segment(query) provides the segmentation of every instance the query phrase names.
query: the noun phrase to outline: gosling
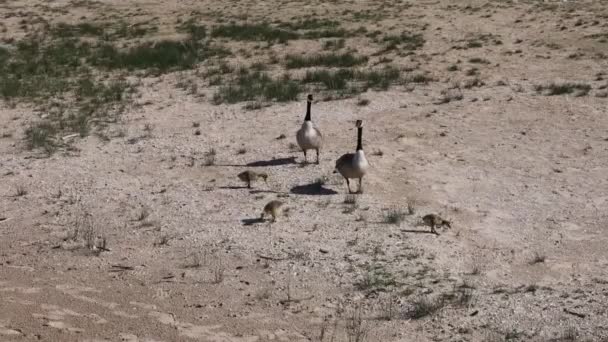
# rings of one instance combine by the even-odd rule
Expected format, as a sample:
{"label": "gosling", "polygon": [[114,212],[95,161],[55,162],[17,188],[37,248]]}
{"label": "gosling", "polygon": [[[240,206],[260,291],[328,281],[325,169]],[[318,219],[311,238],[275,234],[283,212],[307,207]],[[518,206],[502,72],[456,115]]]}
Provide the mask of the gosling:
{"label": "gosling", "polygon": [[310,93],[307,98],[307,109],[305,118],[301,128],[297,131],[296,135],[297,143],[304,153],[305,159],[304,163],[308,163],[307,156],[307,150],[316,150],[316,164],[319,164],[319,151],[323,144],[323,137],[321,133],[313,124],[311,120],[311,105],[313,97]]}
{"label": "gosling", "polygon": [[277,218],[282,212],[282,208],[285,203],[281,201],[277,200],[273,200],[266,204],[261,215],[261,219],[264,220],[267,215],[271,216],[271,222],[275,222]]}
{"label": "gosling", "polygon": [[426,214],[422,219],[424,225],[429,226],[431,229],[431,233],[438,235],[439,235],[435,228],[438,227],[444,227],[451,228],[451,222],[447,220],[443,219],[443,218],[436,214]]}
{"label": "gosling", "polygon": [[362,147],[362,139],[363,125],[362,120],[356,120],[356,126],[358,130],[356,153],[348,153],[343,155],[336,161],[335,170],[341,174],[345,178],[349,193],[354,193],[351,191],[349,179],[358,178],[359,180],[359,188],[358,193],[363,193],[362,182],[362,178],[367,172],[369,165]]}
{"label": "gosling", "polygon": [[249,170],[248,170],[238,174],[238,178],[242,181],[246,183],[247,183],[247,188],[251,188],[251,184],[259,179],[263,179],[267,184],[268,175],[265,173],[257,173],[253,171]]}

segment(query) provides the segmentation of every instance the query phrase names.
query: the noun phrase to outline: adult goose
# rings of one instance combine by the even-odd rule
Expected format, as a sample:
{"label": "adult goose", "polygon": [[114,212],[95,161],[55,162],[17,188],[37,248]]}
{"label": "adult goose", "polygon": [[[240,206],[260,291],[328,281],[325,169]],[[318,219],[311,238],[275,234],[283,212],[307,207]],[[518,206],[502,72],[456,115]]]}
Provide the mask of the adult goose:
{"label": "adult goose", "polygon": [[358,193],[362,193],[362,179],[369,167],[369,165],[362,147],[362,141],[363,125],[362,120],[357,120],[356,125],[358,133],[357,138],[357,147],[355,153],[348,153],[343,155],[336,161],[335,170],[341,174],[346,180],[349,193],[354,193],[351,191],[349,179],[359,179],[359,188]]}
{"label": "adult goose", "polygon": [[316,160],[316,164],[319,164],[319,151],[322,146],[323,142],[323,137],[321,133],[313,124],[311,120],[311,106],[313,97],[310,93],[307,98],[307,109],[305,118],[301,128],[297,131],[296,136],[297,142],[299,146],[302,150],[304,154],[305,158],[305,164],[307,161],[307,150],[315,150],[317,158]]}

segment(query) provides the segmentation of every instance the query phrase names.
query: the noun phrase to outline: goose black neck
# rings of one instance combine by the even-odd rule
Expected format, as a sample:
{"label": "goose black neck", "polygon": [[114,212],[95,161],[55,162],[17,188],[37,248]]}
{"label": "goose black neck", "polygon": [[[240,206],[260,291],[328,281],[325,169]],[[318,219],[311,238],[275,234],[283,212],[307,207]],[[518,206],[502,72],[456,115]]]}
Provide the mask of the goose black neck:
{"label": "goose black neck", "polygon": [[311,101],[307,101],[307,109],[305,119],[305,121],[311,121]]}
{"label": "goose black neck", "polygon": [[357,146],[356,150],[359,151],[359,150],[363,150],[362,145],[362,139],[363,127],[358,127],[358,133]]}

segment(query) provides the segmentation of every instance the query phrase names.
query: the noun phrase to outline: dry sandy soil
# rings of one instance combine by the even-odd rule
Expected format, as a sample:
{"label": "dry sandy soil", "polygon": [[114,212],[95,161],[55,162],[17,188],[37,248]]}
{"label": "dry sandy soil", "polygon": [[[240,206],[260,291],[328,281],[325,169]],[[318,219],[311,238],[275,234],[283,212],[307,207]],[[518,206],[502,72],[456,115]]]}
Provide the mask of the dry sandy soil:
{"label": "dry sandy soil", "polygon": [[[380,40],[361,35],[345,38],[345,49],[370,57],[363,69],[388,59],[405,74],[422,71],[431,81],[394,84],[389,88],[331,100],[327,91],[314,91],[313,120],[326,136],[320,165],[302,165],[303,154],[292,147],[305,110],[305,91],[293,102],[266,101],[261,108],[245,109],[243,104],[212,103],[219,86],[209,85],[204,75],[217,61],[207,60],[188,70],[128,76],[138,87],[119,120],[79,139],[62,130],[66,142],[49,155],[25,145],[26,128],[45,117],[38,102],[0,99],[0,341],[608,341],[608,133],[607,62],[608,4],[597,1],[314,1],[148,1],[54,2],[0,0],[2,46],[9,47],[35,27],[23,21],[41,17],[52,23],[110,20],[112,14],[131,22],[152,21],[159,29],[141,40],[179,37],[176,20],[198,12],[196,22],[209,28],[227,22],[289,22],[307,14],[339,21],[342,28],[380,30]],[[270,74],[281,74],[284,54],[321,52],[323,39],[297,39],[278,45],[216,39],[233,53],[222,60],[234,66],[260,61],[268,64]],[[364,179],[364,194],[347,197],[344,181],[332,171],[337,157],[356,148],[355,119],[365,120],[364,147],[373,166]],[[385,33],[406,31],[422,33],[425,44],[411,53],[400,53],[400,47],[380,53]],[[256,221],[265,203],[278,197],[290,209],[274,224]],[[553,82],[575,82],[591,86],[585,91],[549,96],[535,88]],[[437,236],[419,224],[421,215],[437,212],[453,222]],[[269,173],[269,181],[247,190],[235,175],[247,169]],[[178,86],[185,79],[198,85],[193,92]]]}

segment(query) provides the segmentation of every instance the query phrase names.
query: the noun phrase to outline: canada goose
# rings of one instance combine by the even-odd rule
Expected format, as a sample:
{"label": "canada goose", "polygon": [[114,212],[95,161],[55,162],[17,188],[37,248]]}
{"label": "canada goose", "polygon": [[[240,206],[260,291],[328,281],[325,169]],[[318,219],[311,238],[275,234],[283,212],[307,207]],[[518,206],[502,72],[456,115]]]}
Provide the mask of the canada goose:
{"label": "canada goose", "polygon": [[369,164],[365,156],[362,146],[362,135],[363,127],[362,120],[356,120],[356,126],[358,130],[357,147],[355,153],[348,153],[343,155],[336,161],[335,170],[341,174],[346,180],[349,193],[351,193],[349,178],[359,178],[359,193],[362,193],[362,177],[366,174]]}
{"label": "canada goose", "polygon": [[427,214],[422,218],[424,225],[428,225],[431,229],[431,233],[433,233],[439,235],[435,229],[435,227],[441,227],[445,226],[449,228],[451,228],[451,222],[447,220],[443,219],[443,218],[436,214]]}
{"label": "canada goose", "polygon": [[272,218],[271,222],[275,222],[277,217],[279,216],[282,211],[282,207],[284,204],[284,202],[277,200],[273,200],[266,204],[261,215],[261,219],[264,219],[266,215],[270,215]]}
{"label": "canada goose", "polygon": [[260,178],[262,178],[266,183],[267,181],[268,175],[265,173],[257,173],[253,171],[247,170],[238,174],[238,178],[242,181],[247,183],[247,187],[251,189],[251,183],[255,181]]}
{"label": "canada goose", "polygon": [[296,136],[297,142],[299,146],[302,150],[304,154],[305,158],[305,164],[307,161],[307,150],[315,150],[317,155],[316,164],[319,164],[319,151],[322,146],[323,141],[323,137],[320,131],[316,128],[314,126],[311,120],[311,105],[313,97],[310,93],[307,98],[307,109],[305,118],[303,123],[301,127],[297,132]]}

